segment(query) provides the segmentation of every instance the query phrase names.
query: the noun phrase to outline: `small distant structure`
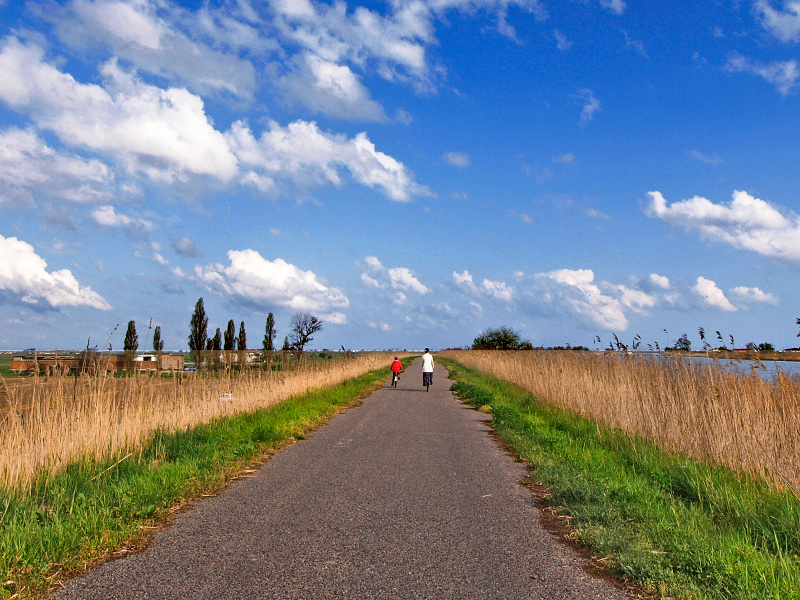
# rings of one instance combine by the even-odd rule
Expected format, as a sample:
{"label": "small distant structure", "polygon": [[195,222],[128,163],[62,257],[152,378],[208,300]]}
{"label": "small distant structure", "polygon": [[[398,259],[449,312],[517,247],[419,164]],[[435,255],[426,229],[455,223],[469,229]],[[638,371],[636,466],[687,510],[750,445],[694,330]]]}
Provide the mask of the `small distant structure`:
{"label": "small distant structure", "polygon": [[11,362],[10,369],[18,373],[28,372],[37,370],[42,371],[48,370],[52,372],[63,371],[68,371],[76,369],[80,366],[80,360],[78,356],[67,354],[60,354],[56,353],[43,353],[39,354],[35,353],[29,355],[13,357]]}
{"label": "small distant structure", "polygon": [[163,371],[182,371],[184,367],[185,356],[182,354],[160,354],[160,369]]}
{"label": "small distant structure", "polygon": [[98,373],[111,373],[119,371],[183,371],[185,356],[180,354],[163,353],[159,355],[153,354],[136,355],[131,362],[125,354],[102,354],[91,350],[76,353],[42,352],[13,357],[9,369],[20,374],[33,372],[58,373],[72,373],[76,372],[93,374]]}

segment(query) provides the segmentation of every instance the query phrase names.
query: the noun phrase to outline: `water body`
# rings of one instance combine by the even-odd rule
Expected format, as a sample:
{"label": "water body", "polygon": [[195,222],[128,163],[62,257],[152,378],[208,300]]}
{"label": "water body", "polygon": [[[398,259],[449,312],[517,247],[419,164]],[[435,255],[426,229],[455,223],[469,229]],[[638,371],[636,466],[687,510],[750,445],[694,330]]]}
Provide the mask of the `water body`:
{"label": "water body", "polygon": [[[770,360],[756,361],[748,359],[709,358],[702,356],[686,356],[666,355],[666,360],[682,360],[703,367],[709,364],[728,370],[749,374],[755,371],[758,375],[767,380],[773,379],[779,372],[787,375],[800,377],[800,361]],[[643,354],[643,356],[654,359],[660,359],[664,355],[656,354]]]}
{"label": "water body", "polygon": [[734,369],[746,373],[752,372],[753,367],[758,374],[766,379],[773,379],[778,372],[792,376],[800,376],[800,361],[768,360],[764,360],[759,362],[747,359],[717,359],[701,357],[688,357],[683,359],[700,364],[704,366],[709,363],[715,364],[727,369]]}

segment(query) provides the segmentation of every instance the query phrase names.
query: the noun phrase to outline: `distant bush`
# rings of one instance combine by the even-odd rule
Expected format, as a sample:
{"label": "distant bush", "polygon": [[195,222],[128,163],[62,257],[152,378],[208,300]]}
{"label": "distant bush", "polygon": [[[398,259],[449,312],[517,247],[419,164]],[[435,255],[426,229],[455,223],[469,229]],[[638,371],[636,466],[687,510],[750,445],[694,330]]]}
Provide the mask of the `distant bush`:
{"label": "distant bush", "polygon": [[688,337],[688,336],[685,332],[675,343],[672,349],[678,351],[683,351],[687,352],[691,351],[691,342]]}
{"label": "distant bush", "polygon": [[502,326],[494,329],[487,329],[474,339],[472,347],[476,349],[515,350],[527,350],[532,349],[532,345],[528,340],[523,340],[519,334],[509,327]]}

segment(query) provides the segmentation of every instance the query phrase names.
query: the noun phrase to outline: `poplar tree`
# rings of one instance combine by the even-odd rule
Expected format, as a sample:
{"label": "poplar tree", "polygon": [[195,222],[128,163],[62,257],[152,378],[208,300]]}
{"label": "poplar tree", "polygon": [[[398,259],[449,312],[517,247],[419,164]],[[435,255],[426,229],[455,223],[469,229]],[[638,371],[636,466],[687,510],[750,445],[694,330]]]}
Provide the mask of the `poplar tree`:
{"label": "poplar tree", "polygon": [[161,326],[156,326],[154,331],[153,340],[153,349],[158,355],[163,351],[164,342],[161,338]]}
{"label": "poplar tree", "polygon": [[133,358],[138,347],[138,337],[135,326],[135,321],[129,321],[124,341],[124,345],[123,348],[125,356],[126,368],[129,369],[133,366],[132,364]]}
{"label": "poplar tree", "polygon": [[190,325],[189,346],[191,352],[196,353],[202,352],[206,347],[208,320],[204,308],[203,298],[201,297],[196,304]]}
{"label": "poplar tree", "polygon": [[264,338],[262,343],[263,359],[271,364],[271,358],[274,351],[274,340],[276,336],[275,325],[275,320],[272,312],[270,312],[267,317],[266,322],[266,328]]}
{"label": "poplar tree", "polygon": [[138,340],[138,336],[136,332],[135,321],[131,320],[128,324],[127,331],[125,336],[124,345],[124,352],[134,354],[138,348],[139,343]]}
{"label": "poplar tree", "polygon": [[247,349],[247,345],[245,327],[244,321],[241,321],[239,330],[238,341],[238,350],[243,351]]}
{"label": "poplar tree", "polygon": [[235,324],[232,319],[227,323],[227,328],[224,334],[224,343],[223,350],[228,351],[233,351],[235,348],[235,343],[236,335]]}

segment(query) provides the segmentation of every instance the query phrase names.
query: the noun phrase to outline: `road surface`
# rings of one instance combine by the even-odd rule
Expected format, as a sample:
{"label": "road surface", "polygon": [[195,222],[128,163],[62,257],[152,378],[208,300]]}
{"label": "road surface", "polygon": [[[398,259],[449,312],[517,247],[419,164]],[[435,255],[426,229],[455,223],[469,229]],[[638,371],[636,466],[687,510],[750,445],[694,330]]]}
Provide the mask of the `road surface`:
{"label": "road surface", "polygon": [[56,595],[60,600],[257,599],[595,599],[624,599],[626,593],[584,571],[586,561],[539,526],[540,511],[530,491],[519,483],[527,469],[500,449],[490,434],[487,417],[455,400],[443,367],[437,366],[429,393],[421,385],[420,359],[415,361],[394,390],[388,384],[365,399],[362,406],[340,413],[305,439],[272,457],[259,471],[233,484],[220,496],[200,501],[154,537],[146,551],[105,563],[82,578],[71,581]]}

